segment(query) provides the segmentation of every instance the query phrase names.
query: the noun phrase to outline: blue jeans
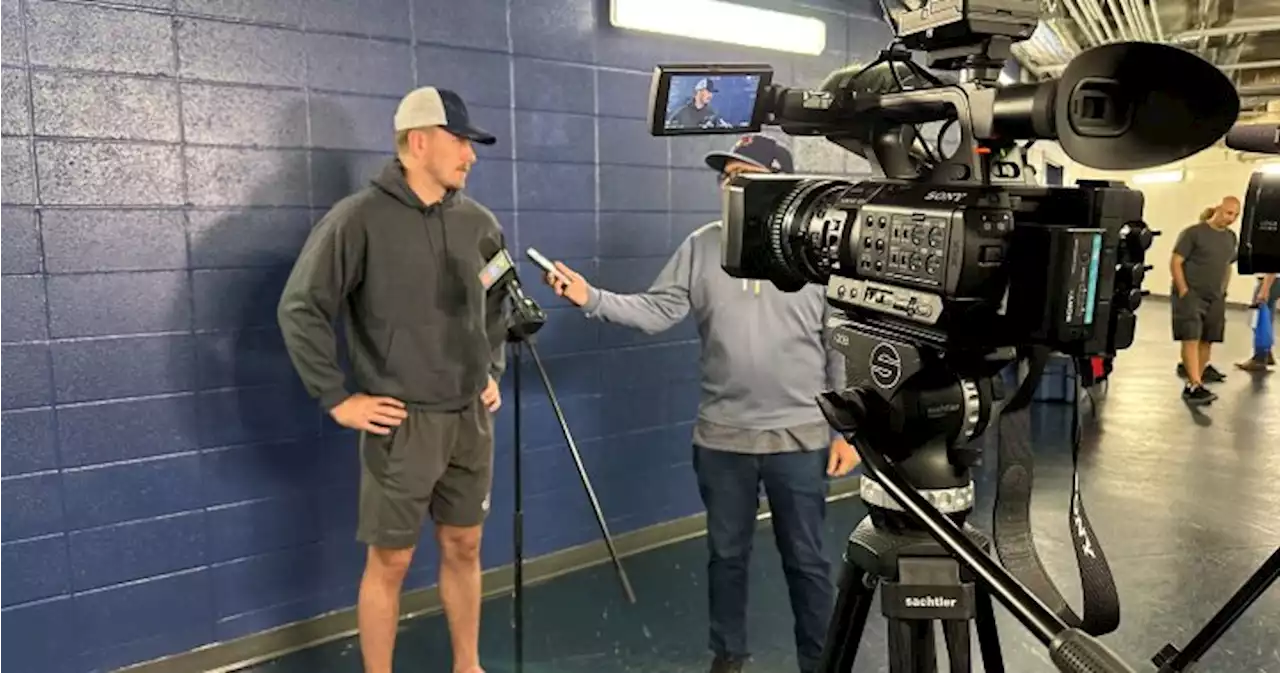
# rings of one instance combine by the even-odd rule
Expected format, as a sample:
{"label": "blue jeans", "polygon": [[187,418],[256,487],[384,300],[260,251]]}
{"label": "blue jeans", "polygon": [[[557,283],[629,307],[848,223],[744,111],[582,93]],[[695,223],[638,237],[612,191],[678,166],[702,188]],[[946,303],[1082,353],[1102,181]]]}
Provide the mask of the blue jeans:
{"label": "blue jeans", "polygon": [[836,592],[831,577],[831,565],[822,548],[826,502],[826,467],[828,450],[762,455],[740,454],[695,446],[693,462],[707,515],[709,558],[708,566],[709,584],[710,649],[720,658],[745,659],[748,655],[746,626],[749,567],[761,482],[770,505],[774,534],[789,591],[800,672],[808,673],[817,669]]}

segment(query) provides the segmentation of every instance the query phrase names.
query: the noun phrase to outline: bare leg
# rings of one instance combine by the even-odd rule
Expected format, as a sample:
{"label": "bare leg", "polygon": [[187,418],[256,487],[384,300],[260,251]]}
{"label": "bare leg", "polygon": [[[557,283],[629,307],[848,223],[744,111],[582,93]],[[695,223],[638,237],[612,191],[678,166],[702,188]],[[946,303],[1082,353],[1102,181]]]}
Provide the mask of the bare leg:
{"label": "bare leg", "polygon": [[1182,347],[1182,358],[1189,382],[1194,386],[1198,386],[1202,385],[1203,364],[1200,360],[1200,356],[1201,350],[1199,341],[1183,341],[1181,345]]}
{"label": "bare leg", "polygon": [[357,614],[360,645],[363,657],[365,673],[392,673],[393,654],[399,615],[400,596],[403,583],[413,556],[414,548],[400,549],[386,549],[369,546],[366,566],[359,589]]}
{"label": "bare leg", "polygon": [[1211,343],[1206,341],[1199,341],[1198,346],[1199,366],[1197,378],[1202,379],[1204,371],[1210,362],[1211,348]]}
{"label": "bare leg", "polygon": [[440,592],[450,632],[454,664],[453,673],[481,673],[478,649],[481,603],[481,575],[480,556],[481,526],[460,527],[437,525],[436,536],[441,549]]}

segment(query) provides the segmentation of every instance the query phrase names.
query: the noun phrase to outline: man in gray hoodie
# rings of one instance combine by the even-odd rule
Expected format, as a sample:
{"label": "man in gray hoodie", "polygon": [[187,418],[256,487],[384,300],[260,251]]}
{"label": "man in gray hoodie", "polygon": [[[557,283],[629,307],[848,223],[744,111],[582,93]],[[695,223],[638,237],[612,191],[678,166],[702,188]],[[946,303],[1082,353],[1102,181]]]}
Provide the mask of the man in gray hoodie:
{"label": "man in gray hoodie", "polygon": [[[402,586],[428,514],[433,519],[440,556],[439,588],[451,636],[454,673],[481,673],[478,650],[481,595],[480,528],[489,511],[493,446],[492,413],[498,409],[506,325],[501,293],[486,294],[479,275],[487,260],[504,247],[502,229],[491,211],[461,193],[476,156],[471,143],[493,144],[495,137],[471,125],[464,102],[455,92],[426,86],[406,94],[395,115],[396,155],[365,188],[335,204],[314,229],[300,253],[278,304],[278,319],[288,352],[306,389],[339,425],[359,431],[361,471],[357,539],[369,546],[358,598],[359,639],[366,673],[391,673]],[[334,321],[343,316],[355,389],[350,391],[338,360]]]}
{"label": "man in gray hoodie", "polygon": [[[546,280],[558,294],[584,309],[590,317],[655,333],[673,327],[693,312],[701,338],[702,395],[693,437],[693,462],[707,515],[709,553],[710,648],[714,654],[712,673],[739,672],[748,656],[746,625],[749,563],[761,482],[770,504],[775,537],[790,594],[800,672],[811,673],[818,665],[834,600],[830,561],[822,548],[827,475],[844,476],[858,463],[853,447],[833,433],[816,405],[815,397],[825,389],[843,389],[843,359],[825,345],[824,326],[829,310],[822,287],[810,286],[797,293],[780,292],[769,283],[732,278],[720,267],[720,221],[699,228],[686,238],[646,292],[625,296],[590,286],[583,277],[557,261],[560,277],[548,273]],[[745,135],[730,152],[712,152],[705,161],[721,175],[721,184],[740,172],[792,172],[790,151],[765,135]]]}

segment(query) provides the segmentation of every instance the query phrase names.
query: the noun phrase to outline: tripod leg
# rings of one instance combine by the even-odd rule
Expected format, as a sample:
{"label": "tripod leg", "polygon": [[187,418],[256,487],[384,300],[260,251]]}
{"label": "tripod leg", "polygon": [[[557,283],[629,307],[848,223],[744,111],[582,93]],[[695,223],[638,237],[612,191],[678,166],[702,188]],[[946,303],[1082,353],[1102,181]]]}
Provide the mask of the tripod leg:
{"label": "tripod leg", "polygon": [[937,673],[937,657],[935,637],[932,620],[911,620],[888,618],[887,623],[888,637],[889,673]]}
{"label": "tripod leg", "polygon": [[852,669],[875,592],[874,578],[870,577],[859,568],[846,561],[841,578],[839,590],[833,616],[829,623],[826,639],[817,673],[849,673]]}
{"label": "tripod leg", "polygon": [[971,673],[971,649],[969,620],[944,620],[942,624],[948,655],[949,668],[951,673]]}
{"label": "tripod leg", "polygon": [[587,473],[581,457],[555,393],[548,375],[533,344],[527,343],[528,349],[544,386],[553,410],[576,466],[580,479],[592,506],[599,528],[610,554],[626,597],[631,604],[636,604],[636,597],[628,576],[620,560],[612,537],[610,533],[598,500]]}
{"label": "tripod leg", "polygon": [[1180,673],[1195,664],[1205,653],[1280,576],[1280,546],[1228,600],[1203,628],[1193,637],[1184,650],[1178,651],[1171,643],[1152,659],[1162,673],[1169,672]]}
{"label": "tripod leg", "polygon": [[975,620],[984,673],[1004,673],[1002,653],[990,594],[983,586],[975,586]]}
{"label": "tripod leg", "polygon": [[514,656],[516,673],[523,673],[523,617],[524,613],[523,600],[523,506],[521,460],[521,415],[520,406],[521,366],[521,343],[515,340],[511,345],[514,383],[515,389],[515,403],[513,407],[514,421],[513,475],[514,481],[513,540],[514,559],[513,610],[515,649]]}

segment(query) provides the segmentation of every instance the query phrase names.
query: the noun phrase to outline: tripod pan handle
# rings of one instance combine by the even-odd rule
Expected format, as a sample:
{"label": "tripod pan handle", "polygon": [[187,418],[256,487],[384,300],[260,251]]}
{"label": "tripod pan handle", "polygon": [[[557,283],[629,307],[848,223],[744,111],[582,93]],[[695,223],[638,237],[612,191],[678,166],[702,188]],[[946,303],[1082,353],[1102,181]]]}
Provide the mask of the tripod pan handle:
{"label": "tripod pan handle", "polygon": [[1065,673],[1135,673],[1134,669],[1127,664],[1115,653],[1100,641],[1077,628],[1068,628],[1058,634],[1050,644],[1050,657],[1059,670]]}

